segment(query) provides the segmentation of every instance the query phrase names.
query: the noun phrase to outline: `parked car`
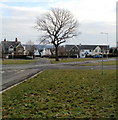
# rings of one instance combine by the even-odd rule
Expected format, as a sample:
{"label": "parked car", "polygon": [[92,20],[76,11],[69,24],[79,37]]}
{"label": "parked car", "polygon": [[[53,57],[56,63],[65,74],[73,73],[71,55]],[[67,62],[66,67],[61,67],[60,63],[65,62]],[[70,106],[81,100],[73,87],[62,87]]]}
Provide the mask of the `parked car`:
{"label": "parked car", "polygon": [[33,59],[33,56],[26,56],[26,59]]}
{"label": "parked car", "polygon": [[92,57],[94,58],[102,58],[102,55],[96,55],[94,56]]}

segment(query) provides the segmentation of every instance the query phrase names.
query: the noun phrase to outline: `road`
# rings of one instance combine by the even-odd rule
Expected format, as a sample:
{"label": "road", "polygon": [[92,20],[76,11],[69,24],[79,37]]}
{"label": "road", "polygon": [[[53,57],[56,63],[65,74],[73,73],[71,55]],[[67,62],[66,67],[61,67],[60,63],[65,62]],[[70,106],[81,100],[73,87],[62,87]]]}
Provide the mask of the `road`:
{"label": "road", "polygon": [[[54,64],[50,64],[48,60],[44,58],[37,60],[37,62],[31,64],[19,65],[3,65],[2,67],[2,71],[1,69],[0,74],[2,77],[2,83],[1,81],[0,85],[2,89],[3,90],[7,88],[24,80],[31,77],[32,76],[41,71],[48,69],[102,69],[102,66],[80,66],[76,64],[85,64],[90,63],[101,62],[101,60],[89,61],[78,62],[64,63]],[[104,69],[116,69],[116,66],[114,65],[112,66],[104,66]],[[116,60],[114,59],[108,59],[111,60]]]}

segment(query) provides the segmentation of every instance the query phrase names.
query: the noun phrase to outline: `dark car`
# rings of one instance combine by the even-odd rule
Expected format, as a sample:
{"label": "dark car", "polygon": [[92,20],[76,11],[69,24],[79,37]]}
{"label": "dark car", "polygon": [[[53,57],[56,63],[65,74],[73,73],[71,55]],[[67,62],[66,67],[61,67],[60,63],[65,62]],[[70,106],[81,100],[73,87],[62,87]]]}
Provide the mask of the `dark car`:
{"label": "dark car", "polygon": [[94,58],[102,58],[102,55],[96,55],[94,56],[92,57]]}
{"label": "dark car", "polygon": [[26,56],[26,59],[33,59],[33,56]]}

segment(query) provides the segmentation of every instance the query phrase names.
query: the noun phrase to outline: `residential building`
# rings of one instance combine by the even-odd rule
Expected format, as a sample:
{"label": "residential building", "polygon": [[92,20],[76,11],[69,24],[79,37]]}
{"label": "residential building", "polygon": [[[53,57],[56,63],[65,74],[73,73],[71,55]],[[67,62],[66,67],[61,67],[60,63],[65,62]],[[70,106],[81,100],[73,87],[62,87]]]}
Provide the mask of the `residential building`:
{"label": "residential building", "polygon": [[40,56],[43,56],[41,57],[46,56],[50,56],[54,54],[54,46],[52,45],[34,45],[35,49],[35,51],[38,51]]}
{"label": "residential building", "polygon": [[65,55],[69,56],[67,57],[72,56],[77,56],[78,59],[79,55],[79,50],[80,50],[78,45],[65,45]]}
{"label": "residential building", "polygon": [[4,41],[1,42],[2,46],[3,53],[5,58],[8,58],[10,56],[8,55],[16,56],[20,55],[24,55],[24,47],[22,45],[20,41],[19,42],[17,38],[15,38],[15,41],[7,41],[5,38]]}
{"label": "residential building", "polygon": [[80,57],[93,56],[98,55],[100,55],[105,54],[103,55],[109,54],[109,46],[105,45],[82,45],[78,48],[80,48]]}
{"label": "residential building", "polygon": [[67,57],[68,56],[73,56],[73,55],[77,57],[78,59],[78,57],[83,58],[89,56],[94,56],[95,55],[106,54],[104,55],[109,54],[109,46],[105,45],[83,45],[79,44],[81,45],[66,45],[65,48]]}

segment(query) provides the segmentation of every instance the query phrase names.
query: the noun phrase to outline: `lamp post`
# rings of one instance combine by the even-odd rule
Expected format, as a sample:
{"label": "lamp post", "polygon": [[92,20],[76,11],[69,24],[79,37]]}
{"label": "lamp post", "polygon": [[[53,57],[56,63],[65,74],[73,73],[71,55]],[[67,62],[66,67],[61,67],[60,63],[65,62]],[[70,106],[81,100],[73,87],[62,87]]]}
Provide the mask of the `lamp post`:
{"label": "lamp post", "polygon": [[107,49],[106,56],[108,60],[108,33],[102,32],[100,33],[103,34],[107,35]]}

